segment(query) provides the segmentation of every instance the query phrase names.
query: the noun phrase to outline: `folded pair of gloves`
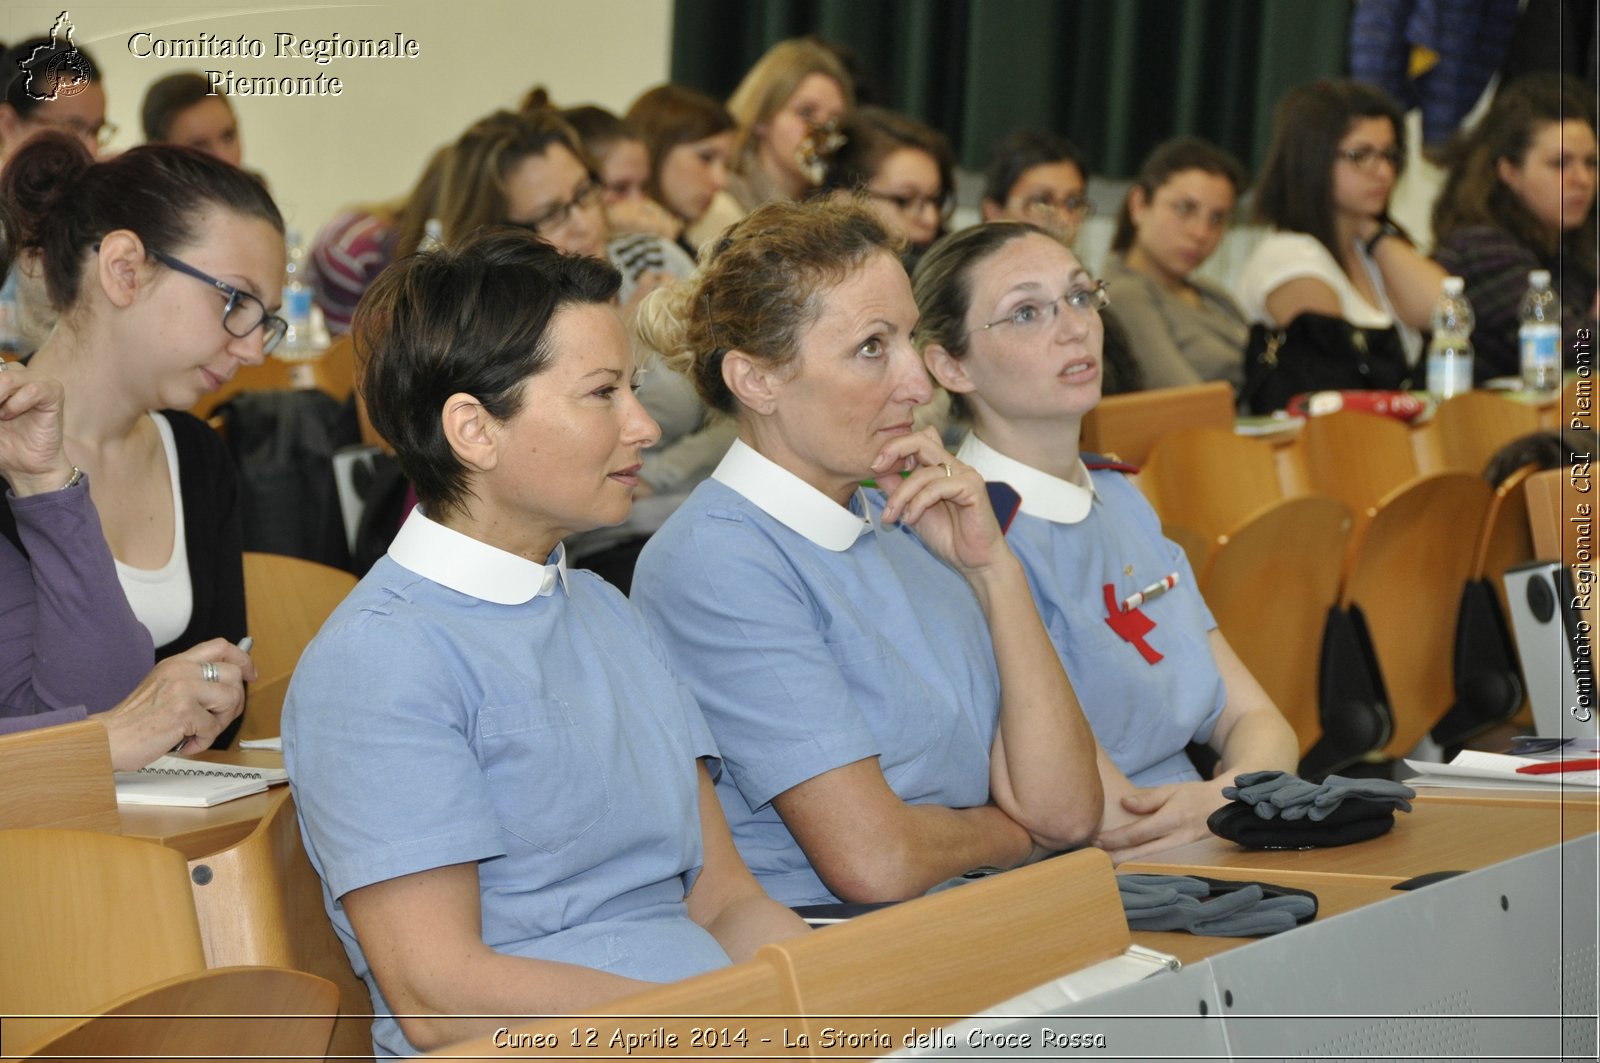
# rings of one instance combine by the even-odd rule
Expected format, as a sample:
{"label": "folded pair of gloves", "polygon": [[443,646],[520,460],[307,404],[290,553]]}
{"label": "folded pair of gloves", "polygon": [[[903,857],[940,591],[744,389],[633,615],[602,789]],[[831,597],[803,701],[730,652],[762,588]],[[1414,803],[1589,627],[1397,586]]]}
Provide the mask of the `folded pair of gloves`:
{"label": "folded pair of gloves", "polygon": [[1281,932],[1315,917],[1318,899],[1308,891],[1256,882],[1244,882],[1178,875],[1118,874],[1117,882],[1128,924],[1131,930],[1185,931],[1204,936],[1261,936]]}
{"label": "folded pair of gloves", "polygon": [[1378,836],[1393,828],[1395,811],[1410,811],[1414,790],[1402,784],[1385,779],[1353,779],[1331,774],[1321,783],[1311,783],[1283,771],[1257,771],[1236,776],[1234,785],[1221,790],[1231,801],[1208,818],[1208,827],[1216,834],[1250,848],[1277,848],[1300,849],[1344,845]]}

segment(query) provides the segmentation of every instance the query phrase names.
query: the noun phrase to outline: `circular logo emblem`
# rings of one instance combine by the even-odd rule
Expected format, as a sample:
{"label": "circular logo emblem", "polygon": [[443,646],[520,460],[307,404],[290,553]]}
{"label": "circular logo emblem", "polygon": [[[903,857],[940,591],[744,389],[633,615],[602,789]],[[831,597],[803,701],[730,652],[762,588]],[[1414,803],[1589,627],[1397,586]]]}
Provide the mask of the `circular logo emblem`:
{"label": "circular logo emblem", "polygon": [[47,94],[34,97],[43,100],[54,100],[76,96],[86,89],[92,80],[88,63],[84,56],[76,49],[68,49],[50,59],[43,73],[43,82]]}

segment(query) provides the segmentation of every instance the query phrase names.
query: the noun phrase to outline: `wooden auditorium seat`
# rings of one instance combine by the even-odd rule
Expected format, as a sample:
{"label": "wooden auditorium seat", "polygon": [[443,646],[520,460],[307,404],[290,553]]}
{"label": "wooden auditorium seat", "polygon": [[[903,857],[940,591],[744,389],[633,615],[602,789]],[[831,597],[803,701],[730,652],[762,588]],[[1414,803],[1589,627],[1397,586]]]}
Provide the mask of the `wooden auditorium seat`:
{"label": "wooden auditorium seat", "polygon": [[758,955],[772,958],[784,975],[788,1013],[804,1015],[809,1026],[829,1025],[849,1033],[882,1033],[898,1048],[913,1026],[920,1031],[989,1009],[1027,990],[1123,953],[1131,941],[1109,858],[1102,851],[1079,851],[876,911],[807,935],[762,947]]}
{"label": "wooden auditorium seat", "polygon": [[288,683],[304,649],[329,616],[355,586],[357,579],[348,572],[302,559],[247,551],[243,556],[248,630],[253,639],[252,658],[258,671],[259,681],[250,687],[248,707],[239,734],[243,739],[278,736],[281,710]]}
{"label": "wooden auditorium seat", "polygon": [[1121,461],[1139,465],[1146,460],[1154,444],[1165,435],[1182,428],[1204,426],[1232,429],[1235,407],[1232,386],[1223,380],[1196,385],[1142,391],[1105,397],[1082,421],[1081,450],[1115,457]]}
{"label": "wooden auditorium seat", "polygon": [[[514,1026],[501,1039],[489,1034],[429,1054],[445,1059],[486,1063],[510,1057],[564,1055],[621,1056],[624,1050],[610,1044],[613,1034],[646,1038],[661,1029],[660,1041],[675,1038],[673,1050],[646,1049],[647,1054],[703,1058],[771,1057],[781,1055],[785,1031],[804,1031],[803,1020],[785,1010],[790,1008],[778,967],[771,957],[762,957],[635,994],[575,1016],[549,1017]],[[595,1044],[588,1043],[592,1028]]]}
{"label": "wooden auditorium seat", "polygon": [[1367,526],[1356,528],[1340,604],[1346,608],[1358,608],[1365,619],[1393,719],[1393,729],[1383,752],[1392,758],[1404,755],[1442,719],[1454,701],[1453,656],[1456,622],[1464,588],[1478,553],[1479,534],[1489,507],[1490,490],[1480,477],[1460,472],[1443,472],[1422,477],[1393,491],[1378,506]]}
{"label": "wooden auditorium seat", "polygon": [[1292,446],[1311,492],[1336,499],[1350,509],[1356,531],[1361,528],[1388,494],[1419,475],[1408,426],[1385,416],[1343,410],[1330,414],[1309,418]]}
{"label": "wooden auditorium seat", "polygon": [[1509,442],[1540,430],[1537,408],[1492,391],[1477,390],[1456,395],[1441,403],[1434,414],[1430,428],[1435,434],[1442,467],[1481,475],[1493,455]]}
{"label": "wooden auditorium seat", "polygon": [[1224,637],[1294,728],[1303,756],[1322,734],[1318,697],[1319,658],[1328,611],[1338,600],[1343,563],[1352,522],[1349,512],[1341,503],[1315,495],[1279,500],[1221,538],[1200,578],[1200,589]]}
{"label": "wooden auditorium seat", "polygon": [[97,721],[85,721],[0,736],[0,829],[47,828],[90,830],[116,834],[121,832],[116,800],[108,733]]}
{"label": "wooden auditorium seat", "polygon": [[1219,537],[1244,524],[1251,516],[1282,499],[1283,494],[1271,446],[1236,434],[1231,427],[1205,426],[1179,429],[1157,440],[1142,466],[1138,483],[1164,522],[1203,536],[1210,550]]}
{"label": "wooden auditorium seat", "polygon": [[205,959],[186,867],[182,854],[159,844],[90,830],[0,830],[0,999],[0,1052],[14,1053],[63,1027],[65,1016],[90,1014],[124,995],[166,979],[203,970]]}
{"label": "wooden auditorium seat", "polygon": [[332,1029],[334,1056],[370,1058],[372,1011],[370,993],[364,981],[357,977],[325,911],[321,884],[303,848],[289,786],[274,788],[269,809],[249,835],[231,847],[189,861],[188,869],[208,967],[254,965],[287,968],[320,976],[338,988],[338,1020]]}
{"label": "wooden auditorium seat", "polygon": [[185,973],[127,995],[24,1050],[27,1059],[140,1059],[144,1060],[221,1059],[244,1054],[262,1060],[322,1059],[326,1053],[338,994],[332,983],[301,972],[258,967],[236,967]]}

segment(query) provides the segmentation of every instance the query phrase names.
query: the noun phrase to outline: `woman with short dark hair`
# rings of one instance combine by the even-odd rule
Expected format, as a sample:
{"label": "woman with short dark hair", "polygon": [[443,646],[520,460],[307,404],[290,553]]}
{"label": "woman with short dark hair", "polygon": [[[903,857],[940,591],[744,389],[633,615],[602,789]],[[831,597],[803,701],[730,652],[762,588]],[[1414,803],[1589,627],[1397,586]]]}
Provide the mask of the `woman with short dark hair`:
{"label": "woman with short dark hair", "polygon": [[614,998],[750,957],[760,944],[805,930],[793,914],[767,900],[738,857],[712,789],[719,756],[693,699],[673,677],[641,617],[621,594],[590,573],[567,568],[563,538],[625,518],[657,428],[631,391],[634,369],[629,340],[612,305],[619,274],[593,257],[559,253],[525,232],[493,227],[448,248],[402,259],[380,277],[358,310],[354,334],[371,421],[393,447],[421,502],[390,547],[305,650],[283,712],[285,752],[309,855],[325,884],[326,905],[379,1010],[373,1029],[376,1054],[415,1054],[503,1024],[499,1016],[578,1013]]}

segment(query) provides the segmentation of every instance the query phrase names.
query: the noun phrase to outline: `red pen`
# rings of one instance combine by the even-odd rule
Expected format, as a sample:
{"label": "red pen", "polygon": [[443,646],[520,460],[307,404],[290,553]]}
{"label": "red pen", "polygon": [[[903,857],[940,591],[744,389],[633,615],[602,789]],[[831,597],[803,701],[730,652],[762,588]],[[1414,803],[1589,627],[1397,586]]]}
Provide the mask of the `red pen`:
{"label": "red pen", "polygon": [[1533,764],[1517,768],[1516,772],[1520,774],[1536,775],[1553,774],[1580,771],[1600,770],[1600,758],[1587,758],[1589,759],[1555,761]]}

